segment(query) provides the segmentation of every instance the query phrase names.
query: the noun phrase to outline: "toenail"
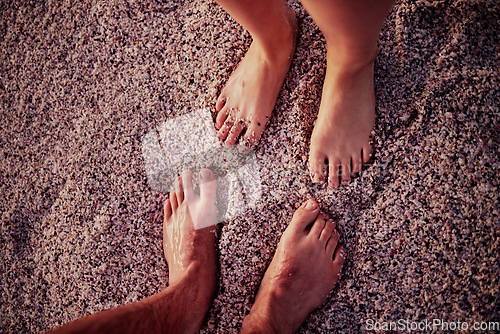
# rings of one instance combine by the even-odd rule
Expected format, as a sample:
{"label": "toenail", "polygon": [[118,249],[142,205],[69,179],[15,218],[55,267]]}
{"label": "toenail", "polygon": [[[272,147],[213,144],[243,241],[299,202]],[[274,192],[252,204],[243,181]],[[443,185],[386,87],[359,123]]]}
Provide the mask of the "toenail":
{"label": "toenail", "polygon": [[200,177],[204,180],[208,180],[210,177],[210,173],[206,170],[201,170],[200,173]]}
{"label": "toenail", "polygon": [[314,201],[307,201],[305,208],[306,209],[312,211],[316,210],[318,206]]}
{"label": "toenail", "polygon": [[312,174],[311,172],[312,182],[315,183],[320,182],[320,178],[318,174],[319,173],[314,172]]}

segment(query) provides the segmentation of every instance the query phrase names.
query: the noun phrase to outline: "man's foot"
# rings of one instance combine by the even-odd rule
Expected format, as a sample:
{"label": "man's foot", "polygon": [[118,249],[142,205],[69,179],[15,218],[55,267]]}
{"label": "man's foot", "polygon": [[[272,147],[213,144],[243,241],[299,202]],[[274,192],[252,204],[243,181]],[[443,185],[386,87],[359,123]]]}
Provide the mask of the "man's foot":
{"label": "man's foot", "polygon": [[269,36],[269,41],[264,42],[254,39],[247,53],[227,82],[216,102],[216,110],[218,114],[216,120],[216,128],[219,129],[218,136],[220,140],[225,141],[226,145],[234,145],[241,136],[241,144],[256,145],[268,121],[269,121],[284,80],[289,69],[295,48],[295,43],[297,35],[297,20],[295,14],[286,3],[284,8],[288,22],[282,36]]}
{"label": "man's foot", "polygon": [[265,274],[254,305],[250,313],[244,320],[242,332],[293,333],[313,310],[323,304],[339,278],[345,255],[344,249],[338,245],[339,236],[334,222],[321,213],[317,202],[310,200],[305,203],[296,211],[290,224],[282,236],[273,259]]}
{"label": "man's foot", "polygon": [[375,57],[369,57],[369,60],[359,65],[353,66],[336,65],[335,59],[328,59],[327,71],[324,83],[322,99],[318,116],[311,138],[309,165],[312,181],[316,183],[325,180],[328,165],[328,184],[330,188],[337,188],[340,183],[345,184],[349,182],[351,178],[361,172],[362,165],[370,159],[371,151],[371,133],[374,127],[375,115],[375,98],[373,78],[373,62]]}
{"label": "man's foot", "polygon": [[[180,284],[189,285],[184,292],[185,299],[191,304],[188,325],[199,329],[215,295],[217,280],[217,272],[215,242],[215,227],[217,214],[216,201],[216,183],[214,175],[210,170],[205,169],[200,172],[200,197],[194,193],[192,182],[192,173],[188,171],[184,172],[182,177],[176,182],[175,192],[171,192],[169,198],[164,203],[163,244],[164,254],[168,264],[169,272],[169,286]],[[212,222],[203,222],[203,226],[210,226],[202,229],[195,229],[194,220],[200,222],[207,219]]]}

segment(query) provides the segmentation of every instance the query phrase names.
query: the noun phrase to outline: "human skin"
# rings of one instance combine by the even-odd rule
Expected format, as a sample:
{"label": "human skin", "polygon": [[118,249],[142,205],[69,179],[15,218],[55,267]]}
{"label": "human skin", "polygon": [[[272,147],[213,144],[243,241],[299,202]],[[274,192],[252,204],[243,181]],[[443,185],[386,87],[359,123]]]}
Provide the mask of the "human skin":
{"label": "human skin", "polygon": [[[213,174],[208,170],[202,170],[200,182],[200,196],[194,194],[191,172],[187,171],[176,182],[175,189],[164,203],[163,240],[164,255],[169,266],[169,286],[160,292],[139,302],[124,305],[79,319],[54,329],[48,333],[191,333],[199,331],[215,295],[217,280],[217,262],[215,250],[215,238],[216,210],[215,199],[216,183]],[[244,320],[241,333],[293,333],[311,312],[323,303],[339,278],[345,255],[344,249],[338,245],[339,237],[335,223],[321,212],[317,201],[309,200],[296,211],[288,227],[282,236],[274,257],[265,275],[250,313]],[[212,226],[202,229],[195,229],[194,219],[213,219]]]}
{"label": "human skin", "polygon": [[317,201],[309,200],[296,211],[288,227],[282,236],[273,259],[265,274],[250,313],[244,320],[241,333],[294,333],[310,313],[325,302],[329,294],[339,279],[345,256],[345,251],[339,244],[339,235],[334,222],[321,212]]}
{"label": "human skin", "polygon": [[[329,188],[337,188],[341,183],[346,184],[361,171],[362,165],[371,158],[371,135],[375,120],[375,97],[373,80],[374,62],[378,51],[377,42],[383,22],[392,5],[394,0],[361,1],[323,0],[302,0],[303,5],[324,34],[327,46],[327,67],[319,113],[311,138],[309,160],[309,170],[312,182],[328,181]],[[291,54],[294,50],[297,27],[295,15],[284,0],[258,0],[254,1],[218,0],[220,5],[251,34],[253,41],[247,53],[224,87],[216,103],[217,118],[216,123],[219,139],[232,146],[238,142],[245,144],[256,144],[271,116],[278,94],[290,65]]]}
{"label": "human skin", "polygon": [[[160,292],[141,301],[124,305],[88,316],[54,329],[48,333],[114,333],[118,334],[135,333],[193,333],[199,331],[215,295],[217,280],[217,262],[215,248],[215,240],[216,208],[215,201],[216,181],[211,171],[204,169],[200,175],[200,196],[195,195],[192,186],[192,174],[188,171],[176,182],[175,189],[164,203],[163,240],[164,254],[169,267],[169,286]],[[195,230],[191,211],[195,219],[213,219],[212,224],[205,223],[210,227]]]}

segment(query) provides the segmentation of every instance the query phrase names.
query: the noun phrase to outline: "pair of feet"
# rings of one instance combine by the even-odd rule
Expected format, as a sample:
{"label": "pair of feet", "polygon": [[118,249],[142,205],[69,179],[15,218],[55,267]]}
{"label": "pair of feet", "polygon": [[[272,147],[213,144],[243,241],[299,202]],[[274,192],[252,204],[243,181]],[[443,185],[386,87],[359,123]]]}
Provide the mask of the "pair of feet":
{"label": "pair of feet", "polygon": [[[375,97],[373,83],[373,72],[374,54],[367,54],[366,59],[357,59],[354,63],[352,57],[341,57],[329,47],[327,57],[327,68],[319,112],[311,138],[309,160],[309,171],[313,182],[324,182],[328,176],[328,187],[333,188],[346,183],[360,172],[362,165],[369,160],[371,153],[371,133],[373,129],[375,116]],[[233,145],[237,143],[255,145],[259,140],[271,116],[277,98],[289,69],[294,52],[297,35],[297,20],[293,11],[287,6],[290,31],[280,38],[280,43],[265,46],[258,40],[254,40],[245,56],[224,87],[216,103],[218,137],[228,145]]]}
{"label": "pair of feet", "polygon": [[[264,277],[250,313],[244,320],[241,332],[293,333],[305,319],[308,314],[323,303],[339,278],[345,255],[344,249],[338,245],[339,235],[334,222],[321,212],[317,202],[309,200],[296,211],[288,227],[282,236],[273,259]],[[216,212],[215,198],[216,184],[213,174],[205,168],[200,175],[200,196],[195,194],[192,187],[192,174],[188,171],[178,180],[175,190],[164,203],[164,236],[163,241],[164,253],[169,266],[170,286],[189,280],[196,282],[190,289],[197,291],[197,302],[191,309],[189,332],[195,331],[199,329],[214,297],[217,283],[217,263],[215,247],[216,240],[215,236]],[[213,225],[204,229],[195,229],[193,221],[213,219],[213,224],[204,222],[204,226]]]}

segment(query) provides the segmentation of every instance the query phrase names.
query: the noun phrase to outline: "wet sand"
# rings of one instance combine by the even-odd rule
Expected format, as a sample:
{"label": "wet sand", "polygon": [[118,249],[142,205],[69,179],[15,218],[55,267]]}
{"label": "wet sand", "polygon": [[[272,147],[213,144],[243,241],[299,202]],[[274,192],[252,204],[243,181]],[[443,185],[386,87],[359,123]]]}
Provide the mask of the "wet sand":
{"label": "wet sand", "polygon": [[[301,329],[301,333],[356,333],[367,320],[382,321],[440,319],[451,321],[497,321],[500,312],[499,269],[499,77],[498,73],[499,11],[492,1],[411,1],[398,1],[383,27],[376,67],[377,113],[374,162],[355,181],[333,192],[310,184],[306,169],[309,139],[318,110],[325,67],[325,44],[319,30],[297,1],[290,2],[300,21],[298,47],[271,121],[256,151],[260,164],[263,196],[260,203],[246,214],[220,224],[220,289],[202,333],[236,333],[251,305],[261,279],[293,211],[307,198],[320,196],[322,208],[337,219],[348,257],[342,279],[325,304],[312,314]],[[147,297],[168,285],[167,266],[161,251],[161,202],[165,195],[149,189],[141,153],[142,137],[160,123],[193,110],[213,107],[217,94],[249,46],[250,36],[211,1],[188,1],[94,2],[85,0],[72,4],[63,1],[2,3],[0,21],[0,216],[1,332],[37,332],[98,311]]]}

